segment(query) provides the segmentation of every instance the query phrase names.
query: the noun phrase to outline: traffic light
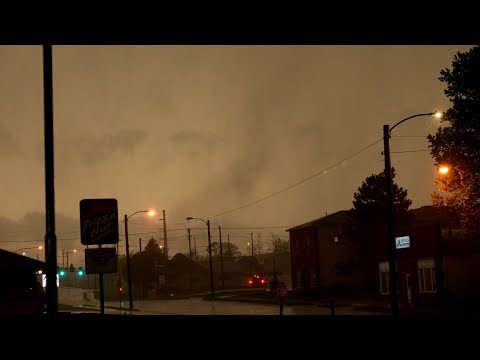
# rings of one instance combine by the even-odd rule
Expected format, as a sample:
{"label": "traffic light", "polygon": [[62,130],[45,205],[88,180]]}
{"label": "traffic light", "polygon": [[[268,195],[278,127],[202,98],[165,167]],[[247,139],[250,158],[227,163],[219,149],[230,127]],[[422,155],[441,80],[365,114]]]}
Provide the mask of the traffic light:
{"label": "traffic light", "polygon": [[60,268],[59,271],[59,275],[60,277],[64,277],[66,274],[66,270],[62,268]]}
{"label": "traffic light", "polygon": [[77,271],[77,275],[79,276],[83,276],[84,275],[84,271],[82,267],[78,267]]}

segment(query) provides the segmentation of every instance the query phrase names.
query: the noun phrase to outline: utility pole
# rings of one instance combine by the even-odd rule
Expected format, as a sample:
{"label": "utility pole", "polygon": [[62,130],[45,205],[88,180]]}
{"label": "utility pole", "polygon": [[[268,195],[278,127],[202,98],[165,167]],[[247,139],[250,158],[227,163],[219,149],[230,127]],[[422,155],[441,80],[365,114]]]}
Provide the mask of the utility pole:
{"label": "utility pole", "polygon": [[189,255],[190,261],[192,261],[192,257],[191,242],[191,235],[190,233],[191,229],[189,228],[187,229],[188,233],[189,249]]}
{"label": "utility pole", "polygon": [[208,240],[209,258],[210,278],[211,296],[212,300],[215,296],[214,295],[214,289],[213,272],[212,259],[211,250],[212,252],[211,245],[210,225],[210,223],[209,219],[205,222],[207,223],[208,235]]}
{"label": "utility pole", "polygon": [[221,232],[221,228],[219,225],[219,237],[220,249],[221,265],[221,269],[222,285],[222,289],[224,289],[224,268],[223,257],[222,240]]}
{"label": "utility pole", "polygon": [[195,258],[196,262],[198,260],[197,255],[196,239],[195,235],[194,237],[193,235],[194,243],[194,250]]}
{"label": "utility pole", "polygon": [[253,232],[249,235],[251,235],[251,255],[253,258],[254,254],[254,250],[253,237]]}
{"label": "utility pole", "polygon": [[167,262],[168,260],[168,253],[167,236],[166,221],[166,217],[165,210],[163,210],[163,222],[164,240],[164,244],[165,258]]}

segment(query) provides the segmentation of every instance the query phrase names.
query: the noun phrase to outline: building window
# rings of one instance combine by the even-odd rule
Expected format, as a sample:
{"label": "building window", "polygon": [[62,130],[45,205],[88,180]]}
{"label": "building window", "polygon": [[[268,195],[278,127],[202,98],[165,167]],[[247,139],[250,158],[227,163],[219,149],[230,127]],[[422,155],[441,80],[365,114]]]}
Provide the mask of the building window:
{"label": "building window", "polygon": [[390,282],[389,275],[390,277],[389,270],[389,263],[387,262],[382,262],[380,263],[379,264],[379,270],[380,290],[380,294],[385,295],[390,294],[390,285],[389,280]]}
{"label": "building window", "polygon": [[435,266],[434,259],[418,259],[418,268],[419,290],[420,293],[432,293],[436,292]]}

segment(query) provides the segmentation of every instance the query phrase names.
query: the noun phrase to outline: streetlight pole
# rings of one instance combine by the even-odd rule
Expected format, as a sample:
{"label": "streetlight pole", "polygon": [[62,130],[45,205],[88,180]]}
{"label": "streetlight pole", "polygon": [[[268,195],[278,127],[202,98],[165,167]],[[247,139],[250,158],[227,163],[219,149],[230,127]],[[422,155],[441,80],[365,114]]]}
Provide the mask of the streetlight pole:
{"label": "streetlight pole", "polygon": [[438,112],[433,112],[431,113],[423,113],[410,116],[400,121],[390,128],[389,125],[384,125],[383,128],[384,146],[385,168],[386,189],[387,221],[387,244],[389,263],[389,272],[391,312],[392,316],[396,318],[399,314],[398,299],[398,287],[396,261],[396,248],[394,234],[394,202],[392,190],[392,177],[389,140],[393,129],[402,123],[412,118],[423,116],[431,116],[435,115],[438,119],[442,115]]}
{"label": "streetlight pole", "polygon": [[385,167],[386,189],[387,213],[387,240],[389,261],[390,291],[391,313],[393,317],[397,317],[399,312],[398,307],[397,278],[396,259],[396,251],[393,230],[393,207],[392,184],[392,178],[390,157],[389,140],[390,134],[389,125],[384,125],[384,147]]}
{"label": "streetlight pole", "polygon": [[130,259],[129,251],[128,232],[128,217],[126,213],[124,216],[125,235],[126,247],[126,255],[127,275],[128,288],[129,302],[129,309],[133,311],[133,302],[131,284],[131,280]]}
{"label": "streetlight pole", "polygon": [[210,278],[210,284],[211,296],[212,300],[215,297],[214,292],[213,271],[212,259],[211,248],[211,239],[210,228],[210,224],[209,220],[204,220],[199,218],[187,217],[186,220],[192,220],[194,219],[202,221],[207,225],[208,233],[208,242],[209,258]]}
{"label": "streetlight pole", "polygon": [[189,228],[187,229],[188,233],[189,252],[189,289],[192,290],[192,265],[191,267],[192,259],[191,240],[191,232],[190,234],[191,229]]}
{"label": "streetlight pole", "polygon": [[127,276],[128,287],[129,303],[129,309],[133,311],[133,297],[132,292],[131,275],[130,258],[129,253],[128,230],[128,219],[134,215],[138,213],[146,212],[150,214],[148,215],[153,215],[155,212],[152,210],[141,210],[143,211],[138,211],[128,216],[127,215],[127,214],[124,215],[125,231],[125,236],[126,254]]}

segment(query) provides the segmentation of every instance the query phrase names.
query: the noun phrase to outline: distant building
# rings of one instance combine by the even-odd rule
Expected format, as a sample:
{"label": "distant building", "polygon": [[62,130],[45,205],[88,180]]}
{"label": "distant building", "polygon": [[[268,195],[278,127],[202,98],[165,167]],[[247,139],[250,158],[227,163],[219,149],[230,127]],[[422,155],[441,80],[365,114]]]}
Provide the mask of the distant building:
{"label": "distant building", "polygon": [[165,269],[165,278],[167,291],[178,293],[194,291],[202,291],[210,288],[210,281],[209,270],[197,263],[189,260],[186,256],[180,253],[178,253],[169,260]]}
{"label": "distant building", "polygon": [[358,228],[354,219],[345,211],[339,211],[333,214],[287,229],[290,235],[291,277],[293,289],[319,289],[327,287],[361,289],[371,287],[371,282],[366,272],[368,268],[362,264]]}

